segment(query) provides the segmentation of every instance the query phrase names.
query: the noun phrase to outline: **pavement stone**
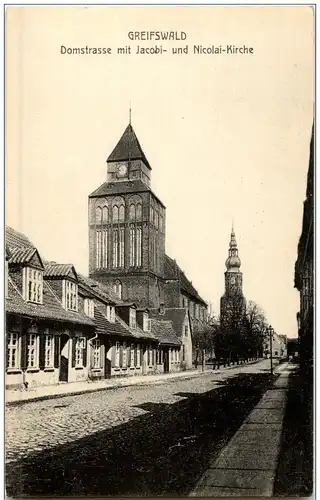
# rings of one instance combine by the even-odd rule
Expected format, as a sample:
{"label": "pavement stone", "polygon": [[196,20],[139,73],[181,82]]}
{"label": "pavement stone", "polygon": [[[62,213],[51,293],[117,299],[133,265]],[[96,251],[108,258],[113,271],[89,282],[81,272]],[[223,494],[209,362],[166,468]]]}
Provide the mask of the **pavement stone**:
{"label": "pavement stone", "polygon": [[[286,397],[286,389],[288,382],[288,372],[286,368],[288,364],[280,366],[279,377],[275,382],[273,388],[267,391],[256,406],[251,412],[243,424],[216,459],[209,461],[209,467],[200,479],[189,496],[272,496],[277,467]],[[266,407],[261,408],[265,403]]]}

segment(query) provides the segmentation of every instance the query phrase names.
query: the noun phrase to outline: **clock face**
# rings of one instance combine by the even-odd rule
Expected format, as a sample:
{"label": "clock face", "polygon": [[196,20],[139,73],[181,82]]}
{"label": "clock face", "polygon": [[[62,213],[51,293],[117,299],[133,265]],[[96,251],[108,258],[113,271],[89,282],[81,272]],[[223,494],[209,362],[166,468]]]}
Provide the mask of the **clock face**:
{"label": "clock face", "polygon": [[125,164],[121,164],[118,168],[118,175],[121,176],[125,176],[127,173],[127,166]]}
{"label": "clock face", "polygon": [[232,283],[230,284],[235,284],[235,277],[231,277],[230,282]]}

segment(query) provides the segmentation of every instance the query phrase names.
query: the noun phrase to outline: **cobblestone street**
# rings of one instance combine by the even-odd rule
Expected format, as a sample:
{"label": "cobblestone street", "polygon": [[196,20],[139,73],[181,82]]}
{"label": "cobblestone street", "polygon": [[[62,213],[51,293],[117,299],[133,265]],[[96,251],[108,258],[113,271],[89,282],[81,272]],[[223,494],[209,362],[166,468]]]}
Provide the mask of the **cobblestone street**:
{"label": "cobblestone street", "polygon": [[23,405],[6,407],[6,437],[7,495],[52,493],[50,494],[133,494],[139,492],[143,494],[186,493],[202,471],[206,461],[206,449],[215,440],[218,452],[241,424],[244,418],[257,402],[268,382],[268,360],[257,363],[209,373],[186,380],[173,380],[162,385],[131,387],[28,403]]}

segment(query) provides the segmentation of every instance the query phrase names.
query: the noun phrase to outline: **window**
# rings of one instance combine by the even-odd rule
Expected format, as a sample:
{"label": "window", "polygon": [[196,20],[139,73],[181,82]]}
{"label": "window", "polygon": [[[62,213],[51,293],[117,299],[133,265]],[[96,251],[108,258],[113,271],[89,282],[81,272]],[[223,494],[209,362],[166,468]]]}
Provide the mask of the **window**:
{"label": "window", "polygon": [[118,267],[118,249],[119,235],[118,230],[113,230],[113,266],[114,268]]}
{"label": "window", "polygon": [[120,205],[119,210],[119,220],[120,222],[124,222],[125,218],[125,209],[124,205]]}
{"label": "window", "polygon": [[118,367],[119,367],[120,357],[120,343],[118,342],[116,342],[115,351],[115,366]]}
{"label": "window", "polygon": [[101,250],[101,231],[99,230],[97,231],[96,232],[96,268],[100,268],[102,267]]}
{"label": "window", "polygon": [[77,284],[67,280],[64,280],[63,285],[63,300],[65,308],[70,310],[77,311],[78,309],[78,286]]}
{"label": "window", "polygon": [[46,335],[45,338],[45,368],[50,368],[54,366],[54,336],[52,335]]}
{"label": "window", "polygon": [[102,266],[105,268],[109,267],[108,266],[108,234],[107,230],[104,230],[102,234],[103,234],[102,251]]}
{"label": "window", "polygon": [[136,262],[137,267],[141,267],[142,263],[141,255],[142,253],[142,230],[140,226],[139,228],[138,226],[136,235],[137,243]]}
{"label": "window", "polygon": [[130,247],[129,264],[130,266],[134,266],[135,264],[135,258],[136,252],[135,254],[136,246],[136,236],[135,229],[136,228],[132,227],[130,229]]}
{"label": "window", "polygon": [[113,306],[109,306],[108,304],[107,309],[107,318],[109,321],[114,323],[115,321],[115,307]]}
{"label": "window", "polygon": [[136,366],[139,367],[141,366],[141,355],[140,344],[138,344],[137,347],[137,359],[136,364],[137,362]]}
{"label": "window", "polygon": [[108,218],[109,214],[108,211],[108,207],[106,206],[103,207],[103,213],[102,211],[103,217],[103,222],[104,224],[108,223]]}
{"label": "window", "polygon": [[42,271],[30,268],[24,268],[24,297],[26,301],[34,302],[37,303],[42,304],[43,298],[43,273]]}
{"label": "window", "polygon": [[129,217],[131,221],[134,221],[136,217],[136,209],[134,204],[131,204],[129,210]]}
{"label": "window", "polygon": [[120,281],[118,280],[117,280],[114,285],[113,288],[115,294],[121,299],[122,297],[122,285]]}
{"label": "window", "polygon": [[158,230],[159,222],[159,215],[157,211],[155,211],[155,225]]}
{"label": "window", "polygon": [[96,207],[96,224],[101,224],[102,220],[102,211],[101,207]]}
{"label": "window", "polygon": [[136,218],[137,220],[141,220],[142,218],[142,207],[141,203],[138,203],[136,206]]}
{"label": "window", "polygon": [[34,368],[38,366],[38,346],[37,335],[35,334],[28,334],[27,337],[27,368]]}
{"label": "window", "polygon": [[152,366],[153,362],[153,351],[152,346],[149,346],[149,365]]}
{"label": "window", "polygon": [[157,364],[160,364],[160,360],[161,358],[160,353],[160,349],[157,349]]}
{"label": "window", "polygon": [[89,298],[85,298],[84,301],[84,311],[86,315],[93,318],[94,316],[94,300]]}
{"label": "window", "polygon": [[130,367],[134,367],[134,360],[135,348],[134,344],[131,344],[130,357]]}
{"label": "window", "polygon": [[136,310],[131,308],[130,307],[129,316],[129,324],[130,328],[136,329]]}
{"label": "window", "polygon": [[187,335],[188,337],[188,332],[189,328],[188,330],[188,325],[185,325],[184,330],[185,328],[185,333],[184,331],[186,337]]}
{"label": "window", "polygon": [[146,331],[150,331],[150,319],[149,321],[148,313],[143,313],[143,330]]}
{"label": "window", "polygon": [[123,342],[123,354],[122,367],[125,368],[127,367],[127,347],[126,342]]}
{"label": "window", "polygon": [[83,367],[83,352],[85,348],[86,343],[86,339],[84,338],[77,338],[76,340],[75,359],[75,366],[78,367]]}
{"label": "window", "polygon": [[153,262],[154,270],[157,266],[157,239],[155,233],[153,236]]}
{"label": "window", "polygon": [[275,351],[275,356],[277,356],[278,355],[278,351]]}
{"label": "window", "polygon": [[20,363],[19,362],[19,334],[17,333],[9,333],[8,336],[7,362],[7,368],[10,369],[15,369],[19,368]]}
{"label": "window", "polygon": [[96,339],[92,341],[93,357],[93,368],[97,368],[96,369],[100,368],[100,340],[98,339]]}
{"label": "window", "polygon": [[119,221],[119,210],[117,206],[114,206],[113,209],[113,223],[118,223]]}
{"label": "window", "polygon": [[150,208],[150,222],[153,223],[154,219],[154,210],[152,206]]}
{"label": "window", "polygon": [[124,228],[121,228],[120,231],[120,236],[119,253],[120,260],[119,263],[119,267],[124,267]]}
{"label": "window", "polygon": [[185,347],[183,344],[182,349],[182,361],[185,361]]}

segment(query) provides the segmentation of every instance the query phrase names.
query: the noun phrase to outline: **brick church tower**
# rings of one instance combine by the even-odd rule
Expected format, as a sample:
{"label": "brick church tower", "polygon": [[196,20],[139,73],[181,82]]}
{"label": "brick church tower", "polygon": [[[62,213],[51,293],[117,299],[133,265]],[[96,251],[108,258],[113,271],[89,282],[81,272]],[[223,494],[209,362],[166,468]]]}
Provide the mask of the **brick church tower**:
{"label": "brick church tower", "polygon": [[131,301],[142,307],[158,307],[164,300],[163,291],[165,252],[165,236],[166,218],[165,207],[151,189],[151,167],[143,151],[130,122],[119,141],[107,160],[107,180],[89,196],[89,276],[112,288],[122,300]]}
{"label": "brick church tower", "polygon": [[225,292],[220,301],[220,320],[222,326],[227,326],[228,323],[234,323],[243,316],[246,303],[242,288],[243,283],[242,278],[242,272],[240,271],[241,261],[238,255],[238,249],[234,230],[232,226],[231,236],[229,246],[228,257],[225,264],[227,269],[225,273]]}

